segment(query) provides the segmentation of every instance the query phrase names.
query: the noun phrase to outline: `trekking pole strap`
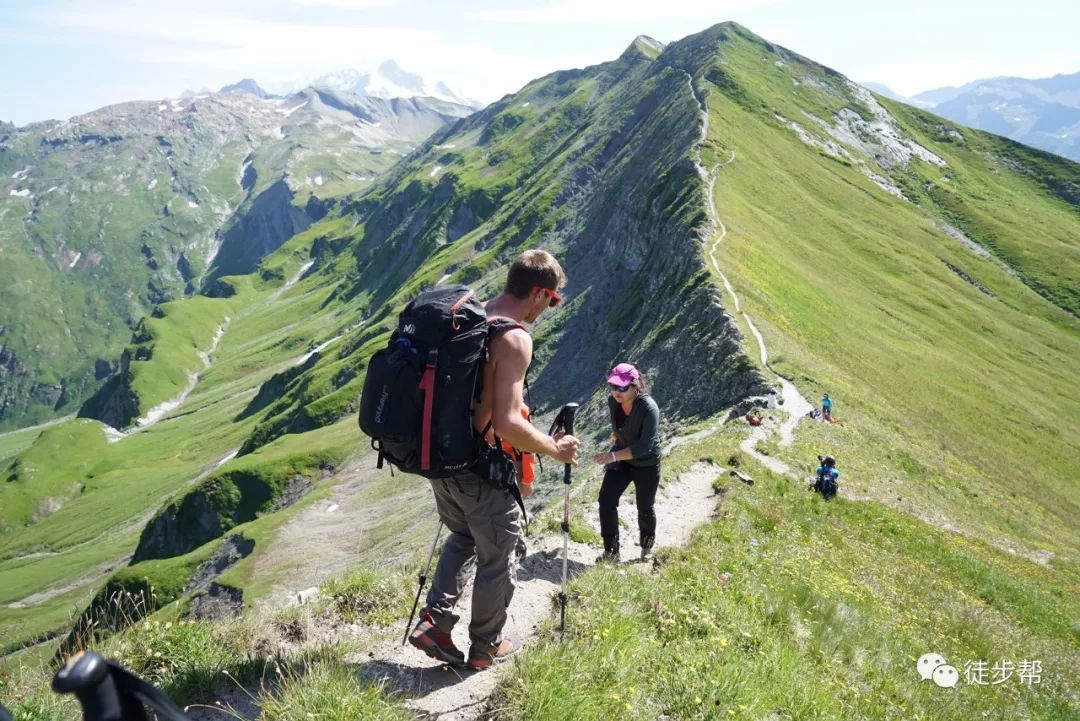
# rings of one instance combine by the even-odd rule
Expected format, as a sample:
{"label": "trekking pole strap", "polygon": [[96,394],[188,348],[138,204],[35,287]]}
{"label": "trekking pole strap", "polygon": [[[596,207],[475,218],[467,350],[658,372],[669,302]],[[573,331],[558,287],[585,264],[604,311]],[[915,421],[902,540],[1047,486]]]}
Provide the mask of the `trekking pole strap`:
{"label": "trekking pole strap", "polygon": [[[191,721],[189,717],[179,708],[159,689],[125,669],[116,662],[111,660],[107,662],[121,696],[122,703],[128,698],[133,698],[151,707],[158,718],[168,721]],[[144,712],[138,719],[146,719],[145,711],[140,708]],[[124,715],[124,721],[128,721],[128,716]]]}

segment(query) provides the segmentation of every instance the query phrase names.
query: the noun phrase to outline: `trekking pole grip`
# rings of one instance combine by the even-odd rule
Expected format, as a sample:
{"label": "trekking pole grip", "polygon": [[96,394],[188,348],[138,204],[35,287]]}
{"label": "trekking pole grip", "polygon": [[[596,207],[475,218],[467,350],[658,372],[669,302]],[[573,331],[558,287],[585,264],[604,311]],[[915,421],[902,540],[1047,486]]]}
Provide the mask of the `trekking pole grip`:
{"label": "trekking pole grip", "polygon": [[53,691],[62,694],[75,694],[82,708],[84,721],[123,721],[123,712],[115,682],[110,673],[105,659],[95,652],[83,652],[77,654],[69,659],[63,668],[56,673],[51,684]]}
{"label": "trekking pole grip", "polygon": [[[579,407],[579,403],[569,403],[564,405],[559,414],[556,421],[560,427],[564,429],[567,435],[573,435],[574,431],[574,423],[576,412]],[[571,472],[572,466],[568,463],[564,465],[564,484],[570,485]]]}

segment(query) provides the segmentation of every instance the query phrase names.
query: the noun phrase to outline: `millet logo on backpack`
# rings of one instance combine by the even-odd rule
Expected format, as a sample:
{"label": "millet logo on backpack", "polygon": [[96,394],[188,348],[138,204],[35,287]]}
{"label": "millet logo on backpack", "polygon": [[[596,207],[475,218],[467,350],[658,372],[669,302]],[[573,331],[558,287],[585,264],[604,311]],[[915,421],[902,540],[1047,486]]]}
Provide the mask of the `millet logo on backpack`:
{"label": "millet logo on backpack", "polygon": [[384,384],[381,390],[381,394],[376,409],[374,417],[375,423],[381,425],[384,411],[390,394],[390,390],[388,385]]}

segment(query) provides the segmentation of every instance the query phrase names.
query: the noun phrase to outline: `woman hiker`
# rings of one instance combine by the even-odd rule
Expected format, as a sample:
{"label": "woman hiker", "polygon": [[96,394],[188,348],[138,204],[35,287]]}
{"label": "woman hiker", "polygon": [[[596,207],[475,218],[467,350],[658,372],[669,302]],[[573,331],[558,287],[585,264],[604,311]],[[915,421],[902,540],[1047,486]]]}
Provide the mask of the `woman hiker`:
{"label": "woman hiker", "polygon": [[612,369],[607,380],[610,392],[608,402],[612,426],[612,450],[595,454],[594,461],[606,467],[599,497],[599,512],[604,551],[597,561],[620,561],[619,540],[618,505],[621,496],[630,483],[634,482],[640,536],[641,558],[645,559],[654,545],[656,528],[654,504],[660,481],[660,449],[659,434],[660,414],[657,402],[649,395],[645,379],[636,367],[629,363],[620,363]]}

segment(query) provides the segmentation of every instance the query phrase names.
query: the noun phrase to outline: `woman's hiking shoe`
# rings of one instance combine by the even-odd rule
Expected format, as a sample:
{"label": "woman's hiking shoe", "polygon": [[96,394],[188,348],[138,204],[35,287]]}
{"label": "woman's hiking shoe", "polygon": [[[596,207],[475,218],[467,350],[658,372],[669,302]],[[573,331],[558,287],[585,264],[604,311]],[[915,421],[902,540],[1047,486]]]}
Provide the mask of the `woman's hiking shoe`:
{"label": "woman's hiking shoe", "polygon": [[464,653],[456,647],[450,634],[443,631],[436,626],[429,611],[425,610],[421,613],[420,620],[408,639],[409,643],[434,659],[447,663],[459,665],[463,664],[465,660]]}
{"label": "woman's hiking shoe", "polygon": [[620,563],[620,546],[618,536],[610,538],[604,538],[604,551],[596,560],[596,564],[605,563]]}
{"label": "woman's hiking shoe", "polygon": [[646,560],[651,554],[655,540],[655,535],[643,535],[640,540],[641,554],[641,560]]}
{"label": "woman's hiking shoe", "polygon": [[596,562],[597,564],[604,563],[620,563],[620,552],[617,548],[613,550],[606,550],[597,557]]}
{"label": "woman's hiking shoe", "polygon": [[495,663],[502,661],[518,652],[521,648],[521,642],[510,637],[504,637],[498,646],[474,642],[470,648],[468,664],[471,668],[478,671],[485,670]]}

